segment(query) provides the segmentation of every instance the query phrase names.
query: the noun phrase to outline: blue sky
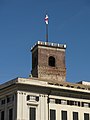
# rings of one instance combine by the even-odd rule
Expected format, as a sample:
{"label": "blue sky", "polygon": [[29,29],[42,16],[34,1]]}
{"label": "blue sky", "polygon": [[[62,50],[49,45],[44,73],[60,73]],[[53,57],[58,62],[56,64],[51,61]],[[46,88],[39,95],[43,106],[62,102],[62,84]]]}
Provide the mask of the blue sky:
{"label": "blue sky", "polygon": [[12,79],[16,77],[27,77],[30,73],[32,64],[31,61],[31,55],[30,50],[31,46],[39,40],[44,41],[45,41],[45,26],[44,19],[46,11],[47,10],[48,11],[49,19],[49,42],[61,43],[62,44],[67,44],[66,55],[67,80],[67,81],[71,82],[75,82],[83,80],[88,81],[90,81],[90,0],[37,0],[0,0],[0,83],[2,83]]}

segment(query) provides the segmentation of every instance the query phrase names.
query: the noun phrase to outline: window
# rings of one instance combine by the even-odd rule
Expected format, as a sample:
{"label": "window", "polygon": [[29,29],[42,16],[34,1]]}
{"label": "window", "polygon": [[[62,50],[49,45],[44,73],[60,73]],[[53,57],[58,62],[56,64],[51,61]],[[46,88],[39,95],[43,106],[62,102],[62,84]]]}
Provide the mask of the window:
{"label": "window", "polygon": [[13,108],[9,109],[9,120],[13,120],[13,109],[11,109]]}
{"label": "window", "polygon": [[30,107],[30,116],[29,120],[36,120],[36,108],[32,107]]}
{"label": "window", "polygon": [[30,96],[28,94],[27,99],[27,101],[30,100]]}
{"label": "window", "polygon": [[4,120],[4,111],[1,111],[1,120]]}
{"label": "window", "polygon": [[4,105],[5,103],[5,99],[1,100],[1,105]]}
{"label": "window", "polygon": [[74,101],[70,101],[70,103],[69,101],[70,105],[74,105]]}
{"label": "window", "polygon": [[57,99],[55,99],[55,103],[57,104],[61,104],[61,100]]}
{"label": "window", "polygon": [[14,101],[14,95],[11,95],[7,97],[7,103]]}
{"label": "window", "polygon": [[89,114],[88,113],[84,113],[84,120],[89,120]]}
{"label": "window", "polygon": [[37,103],[39,101],[39,97],[37,95],[36,99]]}
{"label": "window", "polygon": [[8,104],[11,100],[10,97],[7,97],[7,102]]}
{"label": "window", "polygon": [[49,62],[48,64],[50,65],[48,66],[55,67],[55,58],[52,56],[50,56],[49,59],[48,63]]}
{"label": "window", "polygon": [[73,120],[78,120],[78,112],[73,112]]}
{"label": "window", "polygon": [[78,106],[80,107],[80,102],[78,102]]}
{"label": "window", "polygon": [[67,111],[61,111],[61,120],[67,120]]}
{"label": "window", "polygon": [[50,109],[50,120],[56,120],[56,110]]}

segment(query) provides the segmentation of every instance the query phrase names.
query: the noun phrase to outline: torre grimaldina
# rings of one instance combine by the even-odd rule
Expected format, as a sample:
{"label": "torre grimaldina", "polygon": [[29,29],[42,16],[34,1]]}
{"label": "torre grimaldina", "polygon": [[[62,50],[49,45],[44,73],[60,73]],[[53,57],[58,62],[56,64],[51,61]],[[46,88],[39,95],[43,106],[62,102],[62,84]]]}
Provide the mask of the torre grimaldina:
{"label": "torre grimaldina", "polygon": [[65,56],[66,46],[65,44],[61,44],[45,42],[38,41],[31,49],[32,55],[32,70],[31,72],[32,76],[28,78],[16,78],[5,83],[0,85],[0,120],[90,120],[90,82],[88,82],[82,81],[75,84],[73,83],[66,82],[66,73]]}
{"label": "torre grimaldina", "polygon": [[32,52],[32,76],[35,77],[40,78],[38,79],[43,79],[54,82],[63,81],[67,80],[66,79],[66,73],[65,58],[65,53],[66,45],[56,44],[55,43],[43,42],[38,41],[38,43],[34,46],[33,47],[31,50]]}

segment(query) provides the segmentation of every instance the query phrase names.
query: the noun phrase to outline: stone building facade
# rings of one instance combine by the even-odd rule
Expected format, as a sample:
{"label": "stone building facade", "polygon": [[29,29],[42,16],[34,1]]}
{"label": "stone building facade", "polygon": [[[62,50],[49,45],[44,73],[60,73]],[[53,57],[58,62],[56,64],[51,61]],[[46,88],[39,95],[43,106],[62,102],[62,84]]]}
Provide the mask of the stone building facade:
{"label": "stone building facade", "polygon": [[76,84],[72,83],[66,82],[66,74],[65,59],[65,55],[66,45],[55,44],[51,43],[41,42],[39,42],[31,49],[32,53],[32,77],[28,78],[16,78],[5,83],[1,85],[0,86],[0,120],[90,120],[90,84],[89,82],[85,82],[83,81]]}

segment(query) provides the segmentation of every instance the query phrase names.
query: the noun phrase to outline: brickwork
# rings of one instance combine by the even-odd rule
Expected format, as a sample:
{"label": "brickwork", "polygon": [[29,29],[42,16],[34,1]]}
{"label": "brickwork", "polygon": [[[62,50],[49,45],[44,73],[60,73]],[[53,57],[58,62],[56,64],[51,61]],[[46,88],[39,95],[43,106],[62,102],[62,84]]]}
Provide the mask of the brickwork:
{"label": "brickwork", "polygon": [[[66,77],[66,73],[65,58],[65,49],[63,48],[54,47],[50,46],[40,45],[36,45],[32,51],[32,76],[35,77],[46,79],[59,81],[65,81]],[[55,66],[53,67],[49,65],[49,57],[52,56],[55,58]]]}

